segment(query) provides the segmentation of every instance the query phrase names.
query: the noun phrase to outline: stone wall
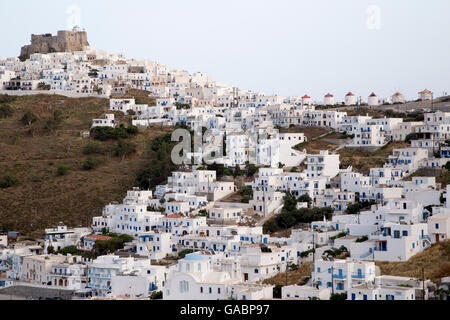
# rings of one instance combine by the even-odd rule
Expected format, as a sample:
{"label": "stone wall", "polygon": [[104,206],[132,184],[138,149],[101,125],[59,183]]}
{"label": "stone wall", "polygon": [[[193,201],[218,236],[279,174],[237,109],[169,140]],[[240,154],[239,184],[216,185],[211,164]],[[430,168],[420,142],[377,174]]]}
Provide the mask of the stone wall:
{"label": "stone wall", "polygon": [[31,45],[27,45],[21,48],[21,57],[28,57],[32,54],[36,53],[40,53],[45,54],[55,52],[68,52],[81,51],[85,46],[89,46],[87,36],[87,32],[83,31],[59,31],[55,37],[50,34],[36,35],[31,35]]}
{"label": "stone wall", "polygon": [[72,300],[73,293],[76,291],[72,290],[63,290],[47,288],[43,287],[20,285],[13,286],[0,290],[0,294],[4,296],[11,296],[17,299],[21,297],[26,298],[31,298],[35,300],[55,299]]}

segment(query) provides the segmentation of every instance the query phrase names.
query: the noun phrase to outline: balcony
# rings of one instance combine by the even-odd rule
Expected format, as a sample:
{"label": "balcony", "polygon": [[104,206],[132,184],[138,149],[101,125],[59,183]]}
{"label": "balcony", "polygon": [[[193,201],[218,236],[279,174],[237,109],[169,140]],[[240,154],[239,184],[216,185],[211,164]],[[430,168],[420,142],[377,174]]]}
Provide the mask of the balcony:
{"label": "balcony", "polygon": [[365,275],[364,274],[360,274],[356,273],[351,275],[352,279],[364,279],[365,277]]}
{"label": "balcony", "polygon": [[344,274],[338,275],[340,274],[334,274],[333,277],[335,279],[347,279],[347,275],[342,275]]}

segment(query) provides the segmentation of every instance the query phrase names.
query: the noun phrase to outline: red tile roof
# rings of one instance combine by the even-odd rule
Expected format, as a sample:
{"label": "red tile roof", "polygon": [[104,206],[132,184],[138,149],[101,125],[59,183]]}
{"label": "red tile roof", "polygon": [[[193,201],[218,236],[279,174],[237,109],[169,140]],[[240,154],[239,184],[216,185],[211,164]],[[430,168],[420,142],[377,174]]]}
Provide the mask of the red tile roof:
{"label": "red tile roof", "polygon": [[171,219],[179,219],[184,218],[184,216],[173,214],[171,215],[166,216],[166,218]]}
{"label": "red tile roof", "polygon": [[328,94],[324,96],[327,98],[334,97],[332,94],[328,93]]}
{"label": "red tile roof", "polygon": [[355,95],[351,92],[350,92],[345,96],[353,96]]}
{"label": "red tile roof", "polygon": [[91,236],[86,236],[85,239],[88,238],[88,239],[101,240],[103,241],[107,240],[111,240],[112,238],[107,236],[97,235],[89,235]]}
{"label": "red tile roof", "polygon": [[303,99],[310,99],[311,97],[307,95],[306,95],[301,98]]}

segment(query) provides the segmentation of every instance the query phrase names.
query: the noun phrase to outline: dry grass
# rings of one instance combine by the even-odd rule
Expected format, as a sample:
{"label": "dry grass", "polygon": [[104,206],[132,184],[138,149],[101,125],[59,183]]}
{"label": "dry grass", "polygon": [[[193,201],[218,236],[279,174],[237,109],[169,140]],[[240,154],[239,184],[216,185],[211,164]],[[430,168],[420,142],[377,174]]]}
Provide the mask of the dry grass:
{"label": "dry grass", "polygon": [[312,154],[319,154],[321,150],[328,150],[331,152],[338,148],[338,145],[329,142],[324,140],[325,139],[318,139],[304,144],[297,148],[295,149],[302,151],[306,149],[307,153]]}
{"label": "dry grass", "polygon": [[[307,262],[299,266],[297,270],[292,270],[288,272],[287,281],[287,285],[297,285],[302,284],[306,277],[310,277],[312,272],[312,262]],[[286,286],[286,273],[280,273],[273,277],[263,281],[263,284],[275,285],[279,285]]]}
{"label": "dry grass", "polygon": [[430,279],[436,283],[440,283],[440,279],[444,277],[450,276],[450,241],[446,241],[435,245],[420,253],[414,256],[406,262],[381,262],[377,261],[376,265],[380,267],[382,275],[389,275],[411,277],[418,278],[422,278],[422,267],[425,267],[425,277]]}
{"label": "dry grass", "polygon": [[[56,223],[63,222],[72,227],[90,224],[92,217],[100,215],[103,206],[113,201],[121,201],[127,190],[135,185],[136,174],[147,162],[147,147],[152,139],[169,131],[171,129],[150,128],[129,139],[137,145],[137,153],[123,161],[109,154],[93,156],[103,161],[97,169],[90,171],[81,171],[81,165],[88,156],[82,154],[83,147],[92,139],[81,139],[80,131],[89,129],[92,119],[102,116],[108,109],[108,100],[95,98],[79,99],[72,99],[60,96],[37,95],[21,97],[9,105],[15,110],[14,117],[7,119],[0,119],[0,177],[7,173],[15,175],[21,182],[18,186],[0,190],[0,226],[4,223],[14,223],[14,228],[24,234],[39,235],[44,228],[52,226]],[[56,132],[47,132],[44,128],[46,120],[51,118],[56,108],[61,109],[64,120]],[[35,131],[32,137],[28,132],[28,128],[19,121],[26,111],[34,112],[41,119],[33,126]],[[70,169],[67,175],[58,177],[56,173],[58,166],[64,164],[69,165]],[[116,142],[100,142],[106,150],[111,150]],[[122,122],[130,121],[129,117],[117,115]]]}
{"label": "dry grass", "polygon": [[117,99],[129,99],[133,98],[136,100],[136,104],[146,104],[150,106],[152,106],[156,105],[156,100],[157,99],[148,97],[149,93],[148,91],[135,89],[130,89],[126,95],[121,97],[117,97]]}
{"label": "dry grass", "polygon": [[385,163],[388,156],[392,154],[393,149],[402,148],[408,147],[408,144],[404,142],[391,142],[385,146],[375,151],[371,152],[358,149],[346,148],[341,149],[338,153],[340,154],[341,165],[345,167],[352,166],[354,170],[358,171],[362,173],[367,174],[370,172],[370,168],[382,167]]}
{"label": "dry grass", "polygon": [[280,130],[280,133],[304,133],[307,138],[308,142],[309,141],[320,136],[329,132],[331,131],[323,128],[315,127],[306,127],[296,126],[294,127],[288,128],[284,128]]}

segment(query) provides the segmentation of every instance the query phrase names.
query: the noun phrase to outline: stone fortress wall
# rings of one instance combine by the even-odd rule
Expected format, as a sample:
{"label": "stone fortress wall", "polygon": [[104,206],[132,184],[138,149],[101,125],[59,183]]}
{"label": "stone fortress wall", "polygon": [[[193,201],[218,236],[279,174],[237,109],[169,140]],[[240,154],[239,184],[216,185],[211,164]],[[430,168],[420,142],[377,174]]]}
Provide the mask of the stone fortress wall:
{"label": "stone fortress wall", "polygon": [[28,57],[32,54],[36,53],[40,53],[45,54],[55,52],[68,52],[81,51],[85,46],[89,46],[87,36],[87,32],[83,31],[58,31],[57,36],[52,36],[52,34],[34,35],[34,33],[31,37],[31,45],[27,45],[21,48],[21,57]]}

